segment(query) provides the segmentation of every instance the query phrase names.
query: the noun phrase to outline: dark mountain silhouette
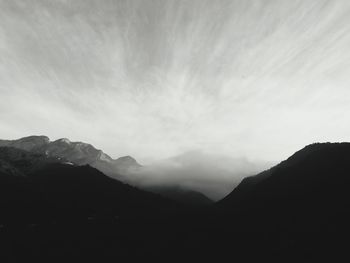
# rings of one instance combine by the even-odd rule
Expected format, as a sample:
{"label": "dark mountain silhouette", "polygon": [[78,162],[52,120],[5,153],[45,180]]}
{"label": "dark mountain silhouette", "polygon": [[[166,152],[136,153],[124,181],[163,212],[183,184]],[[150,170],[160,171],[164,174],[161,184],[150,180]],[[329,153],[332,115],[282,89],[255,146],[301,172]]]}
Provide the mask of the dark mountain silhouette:
{"label": "dark mountain silhouette", "polygon": [[[3,146],[11,147],[32,152],[32,153],[44,155],[53,158],[58,158],[63,161],[72,163],[78,165],[89,165],[97,169],[103,173],[111,177],[123,182],[148,191],[151,189],[139,184],[138,183],[133,176],[133,173],[142,167],[132,156],[126,156],[115,159],[112,158],[101,150],[99,150],[90,144],[79,142],[72,142],[66,138],[59,139],[51,142],[47,136],[30,136],[15,140],[0,140],[0,147]],[[186,202],[192,204],[202,204],[209,203],[206,196],[198,192],[191,190],[186,190],[178,191],[176,186],[166,187],[162,190],[160,186],[156,186],[157,191],[152,191],[160,194],[165,197],[182,202]]]}
{"label": "dark mountain silhouette", "polygon": [[[299,151],[278,165],[258,175],[244,179],[239,186],[235,189],[225,198],[216,204],[211,216],[216,215],[212,219],[211,224],[221,224],[221,230],[215,229],[213,236],[219,237],[224,234],[237,237],[231,243],[239,243],[239,239],[250,238],[249,246],[254,248],[262,256],[266,256],[277,261],[281,261],[316,262],[322,260],[334,260],[344,255],[343,250],[350,242],[346,239],[350,233],[350,143],[318,143],[310,145]],[[228,244],[220,243],[220,251],[224,251]],[[250,253],[243,247],[241,256],[247,258],[243,253]],[[252,260],[256,256],[252,255]]]}
{"label": "dark mountain silhouette", "polygon": [[[85,217],[94,215],[99,216],[131,216],[135,214],[139,217],[146,213],[167,212],[178,207],[175,203],[154,194],[140,190],[106,176],[98,170],[87,165],[81,166],[73,165],[65,162],[60,159],[32,153],[27,151],[9,147],[0,147],[0,154],[1,166],[0,170],[1,194],[0,202],[3,209],[6,206],[3,201],[10,205],[9,210],[24,204],[31,210],[30,216],[37,216],[37,219],[49,219],[55,212],[55,216],[69,214],[70,217],[74,214]],[[19,218],[26,220],[26,216],[23,215]]]}
{"label": "dark mountain silhouette", "polygon": [[208,206],[184,208],[159,196],[144,192],[123,184],[108,177],[91,167],[66,164],[61,160],[7,148],[1,148],[0,193],[0,246],[8,258],[14,262],[30,258],[36,260],[60,262],[64,260],[79,261],[139,260],[168,261],[192,260],[196,262],[208,260],[219,262],[229,259],[238,262],[346,262],[349,258],[347,254],[350,231],[350,176],[350,143],[326,143],[309,145],[278,165],[260,174],[246,179],[225,198],[213,206]]}
{"label": "dark mountain silhouette", "polygon": [[[68,164],[60,159],[34,153],[10,147],[0,147],[0,241],[1,253],[0,258],[6,255],[6,259],[0,262],[19,262],[31,260],[55,261],[59,262],[63,259],[55,255],[64,255],[66,260],[78,254],[85,261],[101,259],[107,257],[116,250],[119,259],[125,256],[135,248],[140,248],[140,253],[145,252],[139,242],[146,243],[151,240],[150,244],[158,246],[168,244],[171,240],[164,240],[165,229],[176,229],[173,222],[181,222],[176,218],[185,211],[184,207],[175,202],[166,199],[158,195],[140,190],[106,176],[96,169],[87,165],[79,166]],[[58,250],[52,253],[51,249]]]}
{"label": "dark mountain silhouette", "polygon": [[[348,212],[341,209],[349,204],[349,200],[350,195],[347,190],[350,185],[350,143],[340,143],[336,144],[328,143],[323,144],[312,144],[299,151],[285,161],[267,171],[253,177],[246,178],[242,182],[234,191],[216,205],[231,209],[250,210],[254,207],[254,211],[268,211],[272,212],[278,210],[281,218],[292,221],[299,227],[303,224],[308,216],[315,217],[322,215],[317,221],[306,227],[320,228],[331,227],[327,224],[331,219],[326,216],[338,212]],[[298,211],[304,214],[301,216],[297,214],[291,217],[292,211]]]}

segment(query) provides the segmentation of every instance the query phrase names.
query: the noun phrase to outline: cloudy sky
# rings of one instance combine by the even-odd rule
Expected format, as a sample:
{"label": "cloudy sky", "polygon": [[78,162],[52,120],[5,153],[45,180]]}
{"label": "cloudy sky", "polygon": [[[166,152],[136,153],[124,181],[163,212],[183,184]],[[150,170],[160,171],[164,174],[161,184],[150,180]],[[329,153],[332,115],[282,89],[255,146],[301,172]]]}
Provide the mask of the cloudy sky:
{"label": "cloudy sky", "polygon": [[53,139],[64,137],[92,143],[112,156],[131,155],[143,163],[178,155],[191,151],[204,151],[232,157],[244,157],[254,160],[280,161],[307,144],[318,141],[350,141],[350,1],[344,0],[187,0],[146,0],[0,0],[0,137],[4,139],[18,138],[32,134],[44,134]]}

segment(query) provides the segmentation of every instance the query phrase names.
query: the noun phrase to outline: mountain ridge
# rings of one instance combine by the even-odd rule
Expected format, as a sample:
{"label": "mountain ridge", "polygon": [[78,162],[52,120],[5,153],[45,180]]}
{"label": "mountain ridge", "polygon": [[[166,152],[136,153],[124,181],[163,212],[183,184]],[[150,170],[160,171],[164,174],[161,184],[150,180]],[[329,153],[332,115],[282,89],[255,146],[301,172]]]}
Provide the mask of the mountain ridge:
{"label": "mountain ridge", "polygon": [[[216,204],[216,207],[221,208],[226,212],[233,215],[235,214],[246,215],[242,218],[249,218],[249,221],[261,212],[259,223],[263,222],[271,227],[273,223],[276,227],[283,227],[283,222],[290,225],[290,228],[303,229],[318,229],[335,223],[332,218],[332,213],[345,213],[343,218],[350,218],[350,214],[345,211],[337,210],[350,204],[350,197],[347,193],[350,186],[350,178],[348,174],[350,159],[350,143],[316,143],[307,146],[295,153],[284,161],[274,167],[255,176],[246,178],[227,196]],[[279,221],[273,218],[279,218]]]}
{"label": "mountain ridge", "polygon": [[47,136],[41,135],[33,135],[14,140],[0,140],[0,147],[11,147],[31,152],[37,154],[41,154],[53,158],[57,158],[65,162],[81,166],[88,165],[97,169],[108,176],[143,190],[156,193],[173,200],[183,202],[187,200],[188,204],[205,204],[209,203],[207,197],[199,192],[188,189],[180,191],[177,191],[177,186],[167,186],[167,189],[155,191],[154,190],[139,184],[135,178],[135,172],[138,172],[143,166],[138,163],[134,158],[129,155],[114,159],[100,149],[96,149],[93,145],[79,141],[73,142],[66,138],[62,138],[52,141]]}
{"label": "mountain ridge", "polygon": [[[135,168],[136,169],[141,166],[135,159],[129,156],[122,157],[115,159],[112,158],[101,150],[95,148],[93,145],[79,141],[73,142],[66,138],[62,138],[52,141],[47,136],[41,135],[33,135],[14,140],[0,140],[0,147],[5,146],[17,148],[53,157],[64,158],[68,159],[71,162],[78,165],[84,165],[88,164],[94,167],[98,166],[103,172],[107,171],[109,176],[111,174],[111,170],[114,170],[113,175],[119,179],[123,179],[122,174],[118,174],[118,171],[126,171],[131,168]],[[129,160],[126,164],[125,159]],[[110,166],[112,167],[105,167]]]}

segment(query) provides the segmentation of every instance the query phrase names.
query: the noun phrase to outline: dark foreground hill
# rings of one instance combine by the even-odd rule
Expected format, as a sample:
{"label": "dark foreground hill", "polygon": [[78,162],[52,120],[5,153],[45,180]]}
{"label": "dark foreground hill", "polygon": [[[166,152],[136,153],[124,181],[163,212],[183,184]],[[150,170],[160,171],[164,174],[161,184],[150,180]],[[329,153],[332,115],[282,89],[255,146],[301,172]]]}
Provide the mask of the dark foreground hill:
{"label": "dark foreground hill", "polygon": [[152,187],[144,187],[145,190],[158,194],[183,204],[195,206],[207,206],[214,203],[214,201],[213,201],[203,194],[199,192],[189,190],[181,188],[180,186],[154,186]]}
{"label": "dark foreground hill", "polygon": [[347,226],[346,220],[349,218],[350,198],[350,143],[342,143],[336,144],[326,143],[309,145],[275,167],[258,175],[244,179],[240,185],[230,194],[217,204],[229,214],[244,214],[249,213],[259,215],[259,222],[277,229],[326,231]]}
{"label": "dark foreground hill", "polygon": [[218,224],[217,220],[220,220],[221,232],[215,229],[215,236],[229,235],[234,238],[239,236],[250,237],[249,246],[255,248],[262,255],[266,255],[277,260],[303,262],[316,262],[322,260],[333,261],[342,256],[350,243],[348,239],[350,232],[350,143],[324,143],[309,145],[278,165],[269,170],[250,178],[246,178],[234,191],[216,205],[214,224]]}
{"label": "dark foreground hill", "polygon": [[[127,217],[137,216],[137,218],[145,216],[149,217],[156,213],[169,213],[178,208],[177,204],[154,194],[140,190],[108,177],[96,169],[89,166],[76,166],[52,157],[48,157],[9,147],[0,147],[0,158],[1,162],[0,173],[0,204],[3,212],[0,216],[0,220],[4,221],[23,220],[49,220],[64,217],[65,215],[81,217],[96,217],[100,216]],[[14,219],[12,213],[21,213]],[[7,209],[13,212],[7,213]],[[5,219],[9,216],[9,220]]]}
{"label": "dark foreground hill", "polygon": [[[53,160],[48,160],[44,168],[36,162],[29,162],[30,171],[24,172],[28,167],[28,162],[19,159],[17,154],[11,154],[11,160],[2,157],[1,184],[1,214],[4,221],[0,222],[1,255],[14,262],[24,261],[61,262],[109,262],[113,261],[130,262],[137,259],[143,261],[179,262],[183,261],[204,262],[210,261],[225,262],[347,262],[350,231],[350,143],[332,144],[314,144],[306,147],[275,167],[258,175],[246,179],[223,200],[211,207],[188,211],[180,208],[169,201],[124,185],[105,176],[91,167],[86,166],[80,167],[64,164],[58,164]],[[29,158],[24,153],[24,160]]]}
{"label": "dark foreground hill", "polygon": [[5,262],[44,261],[42,262],[84,261],[113,258],[124,258],[135,248],[139,248],[139,255],[145,252],[144,246],[170,246],[171,239],[165,241],[164,236],[170,231],[177,231],[173,223],[179,214],[183,212],[183,207],[158,195],[142,191],[106,176],[99,171],[89,166],[77,166],[67,163],[62,163],[61,160],[9,147],[0,147],[0,261]]}

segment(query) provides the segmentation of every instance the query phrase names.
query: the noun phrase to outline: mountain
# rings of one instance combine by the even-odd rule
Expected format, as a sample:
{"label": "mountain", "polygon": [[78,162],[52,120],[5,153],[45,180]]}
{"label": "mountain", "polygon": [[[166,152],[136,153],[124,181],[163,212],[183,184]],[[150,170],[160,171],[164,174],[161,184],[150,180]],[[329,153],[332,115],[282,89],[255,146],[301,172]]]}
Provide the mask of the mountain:
{"label": "mountain", "polygon": [[62,163],[62,160],[54,157],[50,157],[42,155],[36,153],[32,153],[25,150],[21,150],[16,148],[10,147],[0,147],[0,172],[3,174],[15,176],[21,176],[23,177],[30,173],[34,172],[44,167],[48,164],[53,163]]}
{"label": "mountain", "polygon": [[128,180],[125,176],[129,169],[137,169],[142,166],[136,162],[136,160],[129,156],[122,157],[118,159],[113,159],[102,151],[97,149],[90,144],[79,142],[72,142],[68,139],[64,138],[52,141],[46,136],[31,136],[13,140],[0,140],[0,147],[3,146],[12,147],[52,157],[59,158],[78,165],[84,165],[88,164],[91,166],[96,168],[110,176],[117,178],[120,180]]}
{"label": "mountain", "polygon": [[129,217],[136,215],[139,217],[148,216],[177,208],[176,204],[157,195],[140,190],[108,177],[96,169],[87,165],[79,166],[64,162],[60,159],[9,147],[0,147],[0,205],[1,209],[0,222],[13,222],[17,220],[26,220],[47,221],[67,216],[71,218],[108,216]]}
{"label": "mountain", "polygon": [[[97,149],[90,144],[81,142],[73,142],[66,138],[59,139],[51,142],[47,136],[30,136],[14,140],[0,140],[0,147],[3,146],[11,147],[23,150],[53,158],[58,158],[63,161],[72,163],[76,165],[89,165],[97,169],[106,175],[147,191],[155,192],[165,197],[170,197],[171,199],[183,202],[187,201],[192,204],[196,203],[201,204],[208,203],[208,198],[199,192],[191,190],[175,190],[176,186],[166,186],[163,190],[159,185],[152,187],[145,186],[139,183],[142,180],[147,180],[147,178],[137,178],[135,174],[139,175],[142,167],[132,156],[126,156],[114,159],[102,151]],[[156,187],[157,191],[153,191]],[[146,175],[150,177],[151,175]]]}
{"label": "mountain", "polygon": [[0,147],[5,147],[3,146],[18,148],[18,149],[22,149],[28,151],[32,151],[42,147],[48,145],[50,142],[49,138],[45,136],[29,136],[16,140],[0,140]]}
{"label": "mountain", "polygon": [[[313,223],[313,228],[320,227],[325,228],[328,219],[324,216],[340,212],[342,207],[346,207],[350,202],[350,195],[347,189],[350,187],[350,179],[349,175],[350,169],[350,143],[318,143],[307,146],[276,166],[253,177],[249,177],[243,180],[240,185],[221,201],[216,205],[231,209],[238,209],[260,211],[268,211],[272,213],[278,210],[281,216],[284,214],[288,220],[292,220],[290,216],[293,212],[298,211],[297,215],[293,217],[294,223],[302,223],[307,216],[314,217],[321,214],[325,214],[317,220],[317,223]],[[263,216],[270,217],[265,212]],[[301,219],[300,214],[303,214]]]}
{"label": "mountain", "polygon": [[95,262],[99,259],[103,261],[129,259],[137,250],[136,256],[141,258],[155,247],[160,248],[164,246],[168,248],[173,247],[173,240],[168,236],[175,236],[179,229],[175,225],[180,222],[177,218],[185,211],[185,207],[158,195],[137,189],[109,177],[89,165],[77,166],[59,159],[10,147],[0,147],[0,262],[60,262],[64,260],[68,262]]}
{"label": "mountain", "polygon": [[164,262],[164,259],[178,261],[184,258],[198,262],[211,260],[222,261],[229,259],[240,262],[347,262],[350,230],[350,143],[322,143],[307,146],[276,166],[255,176],[246,178],[225,198],[212,206],[186,209],[157,195],[138,190],[106,176],[99,171],[89,166],[75,166],[61,159],[8,147],[0,147],[0,240],[1,256],[5,254],[14,262],[39,258],[44,262],[61,262],[66,258],[87,262],[141,259],[151,259]]}
{"label": "mountain", "polygon": [[[350,232],[350,143],[317,143],[305,147],[287,159],[271,169],[252,177],[246,178],[226,197],[215,205],[211,215],[212,219],[211,224],[222,226],[213,230],[212,236],[230,236],[230,243],[242,248],[241,256],[246,258],[250,250],[254,249],[258,259],[267,255],[277,261],[319,262],[325,260],[332,260],[339,261],[349,244],[348,239]],[[218,246],[224,251],[228,247],[226,238]],[[247,247],[240,245],[248,239]]]}

